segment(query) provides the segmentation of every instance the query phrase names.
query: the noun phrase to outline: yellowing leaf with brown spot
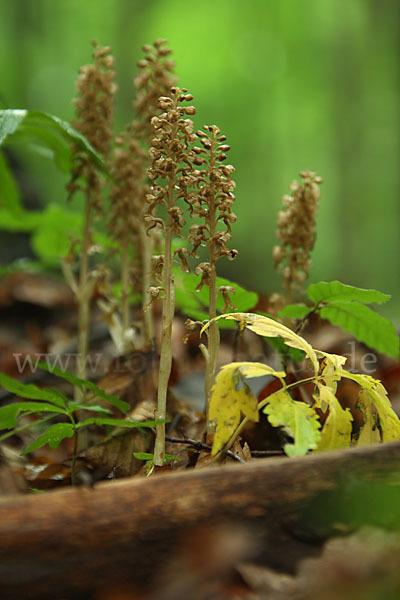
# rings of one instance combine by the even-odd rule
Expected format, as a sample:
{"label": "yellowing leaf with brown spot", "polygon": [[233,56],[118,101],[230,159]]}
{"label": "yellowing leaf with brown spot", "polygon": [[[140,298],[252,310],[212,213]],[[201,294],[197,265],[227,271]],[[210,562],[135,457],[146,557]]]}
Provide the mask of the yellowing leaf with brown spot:
{"label": "yellowing leaf with brown spot", "polygon": [[358,439],[355,445],[359,446],[363,446],[378,443],[381,441],[380,432],[377,426],[377,414],[373,414],[372,409],[371,401],[367,391],[363,387],[358,394],[357,407],[362,413],[364,424],[361,429]]}
{"label": "yellowing leaf with brown spot", "polygon": [[245,327],[261,336],[272,337],[281,337],[287,345],[304,351],[311,361],[316,375],[318,375],[319,365],[315,351],[307,341],[282,324],[268,317],[252,313],[241,313],[228,313],[218,316],[207,323],[201,330],[200,335],[208,328],[211,322],[216,321],[222,318],[230,320],[235,320],[239,322],[241,328]]}
{"label": "yellowing leaf with brown spot", "polygon": [[216,430],[212,450],[212,455],[216,455],[230,439],[240,422],[241,413],[253,421],[259,421],[258,403],[256,398],[249,387],[243,379],[238,366],[244,363],[231,363],[223,367],[216,377],[216,381],[212,389],[212,394],[209,409],[209,417],[210,421],[216,420]]}
{"label": "yellowing leaf with brown spot", "polygon": [[377,380],[368,375],[350,373],[341,369],[341,375],[358,383],[366,392],[370,400],[375,406],[378,414],[380,427],[382,432],[382,442],[396,441],[400,439],[400,420],[394,411],[388,398],[386,390],[379,380]]}
{"label": "yellowing leaf with brown spot", "polygon": [[322,430],[321,434],[321,438],[316,451],[323,451],[349,447],[351,442],[352,422],[353,418],[348,408],[344,410],[335,396],[329,388],[323,385],[319,385],[320,405],[329,405],[329,413]]}

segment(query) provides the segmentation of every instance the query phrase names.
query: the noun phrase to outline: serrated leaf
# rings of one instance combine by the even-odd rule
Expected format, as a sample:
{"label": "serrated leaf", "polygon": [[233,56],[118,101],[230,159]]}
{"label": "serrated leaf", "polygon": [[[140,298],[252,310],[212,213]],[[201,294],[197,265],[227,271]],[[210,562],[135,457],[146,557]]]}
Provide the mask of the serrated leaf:
{"label": "serrated leaf", "polygon": [[351,442],[352,422],[353,418],[349,409],[343,409],[335,396],[328,387],[319,384],[319,406],[329,406],[329,413],[322,429],[321,434],[321,438],[316,450],[319,451],[324,451],[349,447]]}
{"label": "serrated leaf", "polygon": [[400,420],[394,411],[388,398],[386,390],[379,380],[377,380],[368,375],[350,373],[346,371],[342,370],[342,377],[353,380],[357,383],[364,389],[370,400],[374,405],[377,411],[382,434],[382,441],[385,442],[400,440]]}
{"label": "serrated leaf", "polygon": [[390,321],[359,302],[336,302],[320,309],[319,313],[321,317],[328,320],[334,325],[338,325],[344,330],[354,335],[355,337],[369,346],[396,359],[399,354],[399,338],[393,325]]}
{"label": "serrated leaf", "polygon": [[303,304],[289,304],[277,313],[280,318],[285,317],[295,319],[301,319],[311,312],[312,308]]}
{"label": "serrated leaf", "polygon": [[77,387],[82,391],[86,388],[90,390],[93,394],[114,406],[126,414],[130,407],[130,405],[116,396],[108,394],[94,383],[88,380],[79,378],[75,375],[56,366],[51,366],[44,362],[39,362],[38,367],[46,371],[66,380],[73,385]]}
{"label": "serrated leaf", "polygon": [[259,421],[259,416],[257,399],[254,395],[249,387],[243,379],[240,370],[235,362],[224,366],[217,375],[212,391],[209,409],[209,421],[216,420],[216,432],[214,438],[212,449],[212,455],[216,455],[224,446],[228,441],[234,432],[240,421],[241,413],[254,421]]}
{"label": "serrated leaf", "polygon": [[284,451],[289,457],[302,456],[311,450],[316,448],[320,438],[320,425],[317,415],[313,409],[305,403],[293,400],[286,390],[281,389],[272,394],[268,398],[268,403],[263,410],[272,426],[277,427],[282,427],[286,433],[292,437],[294,441],[293,443],[287,443],[284,447]]}
{"label": "serrated leaf", "polygon": [[210,322],[222,319],[230,319],[238,321],[242,328],[247,328],[262,336],[271,337],[281,337],[287,345],[304,351],[311,361],[316,376],[319,370],[319,365],[315,351],[308,342],[285,326],[270,318],[253,313],[228,313],[217,317],[205,325],[201,331],[201,335],[209,326]]}
{"label": "serrated leaf", "polygon": [[94,424],[101,426],[108,425],[116,427],[126,427],[131,428],[133,427],[140,428],[144,427],[149,428],[154,428],[157,424],[166,422],[162,420],[140,421],[135,421],[105,417],[90,417],[77,424],[77,428],[85,427],[89,425]]}
{"label": "serrated leaf", "polygon": [[310,285],[307,290],[307,294],[311,301],[317,304],[321,302],[352,301],[356,301],[367,304],[372,303],[376,303],[380,304],[388,301],[391,297],[390,295],[382,293],[376,290],[359,288],[342,283],[338,281],[326,282],[321,282]]}
{"label": "serrated leaf", "polygon": [[51,426],[31,444],[20,454],[24,454],[23,455],[33,451],[47,444],[53,449],[57,448],[63,439],[72,437],[74,434],[74,426],[70,423],[58,423]]}
{"label": "serrated leaf", "polygon": [[18,396],[29,399],[46,401],[54,404],[60,407],[64,408],[68,400],[62,393],[57,390],[53,390],[48,388],[42,389],[33,384],[25,384],[14,379],[0,372],[0,384],[2,387]]}
{"label": "serrated leaf", "polygon": [[39,111],[32,111],[16,109],[0,110],[0,145],[12,142],[34,143],[39,151],[43,151],[52,157],[63,171],[69,171],[72,164],[73,155],[72,144],[87,154],[94,165],[103,172],[107,172],[105,165],[100,155],[95,151],[86,138],[68,123],[51,114]]}

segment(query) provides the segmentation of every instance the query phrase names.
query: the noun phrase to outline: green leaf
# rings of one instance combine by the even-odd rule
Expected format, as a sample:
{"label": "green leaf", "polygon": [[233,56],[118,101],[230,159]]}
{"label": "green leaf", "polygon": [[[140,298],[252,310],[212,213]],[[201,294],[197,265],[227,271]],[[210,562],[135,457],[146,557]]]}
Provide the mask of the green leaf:
{"label": "green leaf", "polygon": [[4,110],[0,110],[0,145],[2,145],[7,136],[12,135],[18,128],[25,118],[28,111],[23,109],[8,109]]}
{"label": "green leaf", "polygon": [[61,256],[66,255],[69,249],[71,236],[78,239],[81,234],[83,219],[82,214],[65,209],[57,205],[49,204],[41,214],[40,220],[34,229],[31,239],[32,248],[43,263],[58,265]]}
{"label": "green leaf", "polygon": [[312,307],[307,306],[303,304],[289,304],[277,313],[280,318],[287,317],[293,319],[301,319],[303,318],[312,311]]}
{"label": "green leaf", "polygon": [[321,317],[328,320],[334,325],[338,325],[344,330],[354,335],[355,337],[369,346],[396,359],[399,354],[399,338],[393,325],[390,321],[359,302],[336,302],[320,309],[319,313]]}
{"label": "green leaf", "polygon": [[111,410],[103,407],[103,406],[96,404],[87,404],[76,402],[71,401],[70,403],[69,401],[69,408],[73,411],[78,410],[82,410],[101,413],[106,414],[111,414],[112,412]]}
{"label": "green leaf", "polygon": [[[176,305],[184,314],[194,319],[202,321],[209,318],[208,312],[209,298],[209,288],[205,285],[197,293],[196,288],[199,283],[199,277],[193,274],[183,274],[178,268],[175,272],[176,288]],[[248,291],[236,283],[224,278],[217,277],[216,282],[217,289],[222,286],[234,287],[236,293],[230,296],[238,311],[246,311],[254,307],[258,301],[258,293]],[[224,308],[224,302],[220,293],[217,297],[217,312],[222,313]]]}
{"label": "green leaf", "polygon": [[285,453],[291,457],[305,455],[308,451],[316,448],[321,437],[320,430],[320,425],[317,415],[313,409],[305,403],[293,400],[286,390],[282,389],[272,394],[268,398],[268,404],[264,407],[263,411],[268,417],[269,421],[273,427],[282,427],[287,434],[293,438],[294,442],[286,444],[284,448]]}
{"label": "green leaf", "polygon": [[152,460],[154,459],[154,455],[153,453],[139,452],[134,452],[133,455],[136,459],[148,461],[146,460]]}
{"label": "green leaf", "polygon": [[8,211],[17,212],[22,210],[20,203],[20,196],[19,191],[8,165],[4,154],[0,151],[0,206],[7,209]]}
{"label": "green leaf", "polygon": [[164,461],[165,463],[171,460],[182,460],[177,456],[168,454],[167,452],[164,456]]}
{"label": "green leaf", "polygon": [[372,289],[364,289],[344,284],[338,281],[326,282],[321,282],[310,285],[307,290],[308,297],[316,304],[321,302],[352,301],[358,301],[366,304],[373,303],[381,304],[389,300],[391,296]]}
{"label": "green leaf", "polygon": [[0,209],[0,229],[12,232],[29,232],[35,229],[40,223],[41,218],[43,214],[41,211],[25,211],[21,209],[20,211],[11,211],[7,209]]}
{"label": "green leaf", "polygon": [[[140,460],[149,461],[153,461],[154,459],[154,454],[150,453],[142,452],[134,452],[133,455],[136,458]],[[179,457],[172,455],[166,453],[164,456],[164,463],[166,463],[170,461],[171,460],[181,460]]]}
{"label": "green leaf", "polygon": [[56,449],[63,439],[72,437],[74,434],[74,427],[72,423],[58,423],[51,426],[31,444],[21,453],[22,455],[26,454],[47,444],[49,445],[51,449]]}
{"label": "green leaf", "polygon": [[58,166],[64,171],[69,171],[71,167],[74,153],[72,147],[74,145],[87,154],[95,167],[106,173],[106,167],[100,155],[95,151],[86,138],[72,127],[68,122],[64,121],[53,115],[44,112],[13,109],[0,110],[0,145],[11,142],[34,143],[38,151],[46,154],[53,158]]}
{"label": "green leaf", "polygon": [[80,428],[88,426],[88,425],[95,424],[100,426],[104,425],[108,425],[116,427],[126,427],[130,428],[134,427],[141,428],[143,427],[152,428],[156,427],[157,424],[164,423],[164,420],[138,421],[125,420],[105,417],[91,417],[77,424],[77,427]]}
{"label": "green leaf", "polygon": [[25,384],[14,379],[0,372],[0,384],[2,387],[18,396],[29,399],[39,400],[43,400],[64,408],[68,400],[62,393],[57,390],[48,389],[42,389],[33,384]]}
{"label": "green leaf", "polygon": [[11,404],[4,406],[0,408],[0,429],[10,429],[14,428],[17,422],[17,417],[19,410],[16,402],[15,404]]}
{"label": "green leaf", "polygon": [[65,410],[53,404],[42,402],[15,402],[0,408],[0,429],[13,429],[17,423],[19,413],[24,412],[28,414],[46,412],[53,412],[62,414],[66,414]]}
{"label": "green leaf", "polygon": [[[45,271],[44,266],[40,262],[36,261],[26,258],[20,258],[12,262],[7,265],[0,266],[0,277],[9,275],[18,272],[22,271],[30,273],[41,273]],[[1,213],[0,218],[1,220]]]}
{"label": "green leaf", "polygon": [[295,348],[286,345],[283,339],[278,337],[277,338],[265,337],[264,336],[264,340],[278,352],[281,356],[285,358],[289,358],[295,364],[300,362],[304,360],[306,355],[302,350]]}
{"label": "green leaf", "polygon": [[128,403],[122,400],[117,396],[108,394],[94,383],[86,379],[82,379],[67,371],[62,370],[56,366],[50,366],[45,362],[39,362],[38,367],[66,380],[73,385],[79,388],[84,393],[85,388],[89,389],[94,395],[106,401],[120,410],[125,414],[129,410],[130,406]]}

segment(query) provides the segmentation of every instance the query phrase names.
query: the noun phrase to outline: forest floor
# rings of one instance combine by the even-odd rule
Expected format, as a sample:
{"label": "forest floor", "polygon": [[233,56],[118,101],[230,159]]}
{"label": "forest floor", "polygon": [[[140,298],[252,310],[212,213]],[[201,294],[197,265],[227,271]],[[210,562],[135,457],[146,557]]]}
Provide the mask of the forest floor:
{"label": "forest floor", "polygon": [[[385,495],[387,479],[370,479],[380,469],[398,492],[392,476],[400,467],[400,443],[289,459],[283,454],[281,434],[264,420],[246,427],[222,463],[214,463],[204,432],[204,364],[195,333],[185,342],[184,316],[177,315],[174,326],[173,365],[169,391],[166,452],[173,457],[164,467],[149,475],[149,465],[132,454],[153,451],[154,433],[134,429],[107,431],[94,425],[89,430],[86,448],[80,450],[77,465],[78,488],[71,488],[72,437],[65,439],[55,450],[46,446],[21,457],[21,451],[37,437],[34,424],[7,438],[3,435],[0,450],[0,553],[0,583],[9,598],[90,598],[97,600],[159,599],[164,600],[248,599],[295,600],[400,598],[400,577],[396,566],[400,558],[400,516],[397,509],[388,521],[380,518],[381,512],[392,507],[394,497]],[[57,388],[72,396],[71,384],[33,366],[37,359],[53,361],[58,356],[58,366],[74,372],[76,353],[76,308],[70,291],[59,279],[39,274],[14,273],[0,282],[0,371],[25,382]],[[143,421],[154,419],[158,366],[158,354],[138,351],[124,357],[117,357],[102,314],[93,306],[90,347],[91,369],[87,376],[108,393],[129,402],[131,419]],[[314,347],[348,356],[347,369],[369,372],[385,385],[395,411],[400,414],[400,364],[381,355],[376,356],[335,327],[314,320],[303,334]],[[279,359],[260,337],[249,332],[239,335],[234,329],[221,331],[220,365],[236,360],[263,361],[277,368]],[[357,388],[352,382],[341,384],[337,393],[342,406],[349,407],[357,424]],[[368,494],[374,484],[385,488],[378,498],[381,504],[364,519],[358,520],[360,504],[368,503]],[[321,523],[314,499],[327,492],[340,494],[317,502],[329,516]],[[272,382],[264,377],[253,390],[262,398],[270,392]],[[15,396],[0,388],[0,406],[13,402]],[[334,510],[337,498],[349,511],[345,514]],[[29,425],[28,416],[18,426]]]}

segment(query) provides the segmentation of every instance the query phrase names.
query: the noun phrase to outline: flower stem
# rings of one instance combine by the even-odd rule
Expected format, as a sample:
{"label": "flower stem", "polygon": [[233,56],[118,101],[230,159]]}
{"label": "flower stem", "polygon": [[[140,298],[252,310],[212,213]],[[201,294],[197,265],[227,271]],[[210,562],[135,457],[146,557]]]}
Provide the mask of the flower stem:
{"label": "flower stem", "polygon": [[143,344],[145,349],[148,350],[153,349],[154,341],[154,328],[153,315],[151,307],[151,296],[149,289],[152,284],[152,239],[146,232],[146,228],[144,223],[140,223],[139,228],[140,241],[142,254],[142,267],[143,271],[142,276],[142,300],[143,322]]}
{"label": "flower stem", "polygon": [[130,326],[130,313],[129,296],[130,286],[129,282],[130,270],[130,264],[129,255],[128,242],[125,235],[125,238],[121,245],[121,284],[122,292],[121,296],[122,312],[122,322],[123,332],[126,333]]}
{"label": "flower stem", "polygon": [[[173,207],[174,203],[174,175],[170,177],[168,189],[168,201],[167,218],[165,230],[165,244],[163,278],[164,296],[163,300],[162,321],[162,332],[158,386],[158,395],[157,399],[158,413],[158,418],[162,420],[166,418],[166,408],[168,385],[172,363],[172,325],[175,307],[175,301],[174,282],[172,272],[172,248],[173,222],[169,209]],[[157,466],[163,466],[164,462],[165,448],[165,423],[157,427],[154,454],[154,464]]]}

